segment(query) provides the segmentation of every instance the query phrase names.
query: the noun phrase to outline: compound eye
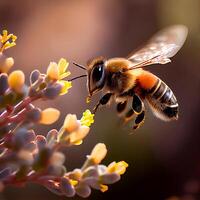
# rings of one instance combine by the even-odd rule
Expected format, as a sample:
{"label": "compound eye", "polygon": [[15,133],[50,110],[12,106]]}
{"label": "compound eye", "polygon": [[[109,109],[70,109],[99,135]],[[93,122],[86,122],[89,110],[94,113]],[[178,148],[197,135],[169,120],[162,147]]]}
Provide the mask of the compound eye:
{"label": "compound eye", "polygon": [[103,64],[98,64],[94,69],[92,75],[92,79],[94,83],[96,83],[102,80],[104,76],[104,68]]}

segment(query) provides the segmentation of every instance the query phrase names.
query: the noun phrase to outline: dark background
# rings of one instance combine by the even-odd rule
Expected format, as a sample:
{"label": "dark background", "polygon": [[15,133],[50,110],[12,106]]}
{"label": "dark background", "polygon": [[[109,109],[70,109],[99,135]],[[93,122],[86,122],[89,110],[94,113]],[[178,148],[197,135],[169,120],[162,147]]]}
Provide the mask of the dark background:
{"label": "dark background", "polygon": [[[129,129],[120,127],[118,119],[115,112],[114,107],[101,109],[96,115],[95,122],[89,135],[81,146],[66,151],[67,160],[66,164],[69,170],[81,166],[86,156],[97,142],[103,142],[107,145],[108,151],[107,157],[103,162],[107,164],[114,160],[118,161],[124,160],[130,165],[121,181],[111,186],[105,194],[95,190],[88,199],[108,199],[121,198],[143,200],[163,200],[167,199],[174,200],[189,200],[200,199],[198,195],[200,191],[200,122],[199,118],[200,104],[200,57],[200,0],[194,0],[91,0],[57,0],[53,1],[47,0],[40,1],[28,0],[0,0],[0,29],[6,29],[18,35],[17,46],[5,52],[16,59],[14,69],[23,69],[28,76],[33,69],[37,68],[44,73],[50,61],[57,61],[62,57],[67,58],[70,62],[75,61],[84,65],[90,58],[102,55],[108,58],[118,56],[125,56],[140,45],[154,33],[165,26],[179,23],[187,25],[189,29],[189,35],[184,46],[169,64],[149,67],[149,70],[156,74],[172,88],[177,97],[180,107],[180,117],[178,121],[167,123],[154,117],[151,112],[147,112],[146,121],[143,127],[138,130],[134,135],[129,135]],[[60,121],[50,127],[39,127],[40,133],[46,134],[51,127],[59,128],[64,118],[67,113],[75,113],[80,117],[82,112],[88,107],[92,108],[98,97],[94,98],[91,105],[85,105],[85,99],[87,95],[86,79],[75,82],[69,94],[49,103],[40,103],[41,107],[53,106],[63,111]],[[58,197],[40,186],[29,185],[24,188],[8,188],[1,194],[0,199],[10,200],[55,199],[64,199],[64,197]],[[70,64],[70,71],[76,76],[83,72]]]}

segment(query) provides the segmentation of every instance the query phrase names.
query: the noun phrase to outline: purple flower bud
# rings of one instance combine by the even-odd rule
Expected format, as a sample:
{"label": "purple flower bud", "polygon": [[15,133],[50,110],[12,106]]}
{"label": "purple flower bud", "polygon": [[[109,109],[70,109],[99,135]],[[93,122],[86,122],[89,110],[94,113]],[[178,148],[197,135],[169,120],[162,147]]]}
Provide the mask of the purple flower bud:
{"label": "purple flower bud", "polygon": [[56,83],[51,86],[46,88],[43,92],[44,97],[48,99],[53,99],[57,97],[57,95],[58,97],[62,88],[63,87],[59,84]]}
{"label": "purple flower bud", "polygon": [[72,186],[69,180],[69,179],[62,177],[60,183],[60,188],[62,192],[63,192],[65,196],[69,197],[73,197],[75,194],[75,190],[73,184]]}
{"label": "purple flower bud", "polygon": [[29,111],[28,112],[26,115],[26,120],[30,121],[31,122],[36,123],[40,120],[41,116],[41,110],[39,108],[35,108]]}
{"label": "purple flower bud", "polygon": [[100,179],[103,184],[112,184],[120,180],[120,175],[119,175],[116,173],[109,173],[102,175],[100,178]]}
{"label": "purple flower bud", "polygon": [[56,143],[57,139],[58,131],[55,129],[53,129],[49,131],[46,137],[48,145],[51,146],[52,146]]}
{"label": "purple flower bud", "polygon": [[33,70],[30,76],[30,83],[31,85],[35,83],[39,78],[40,76],[40,72],[38,70],[34,70],[34,72]]}
{"label": "purple flower bud", "polygon": [[32,142],[35,138],[35,134],[33,130],[29,130],[29,132],[26,128],[22,128],[18,130],[13,136],[11,141],[13,148],[18,150],[22,148],[28,143]]}
{"label": "purple flower bud", "polygon": [[5,73],[1,74],[0,75],[0,95],[3,95],[9,87],[8,83],[8,79],[7,74],[3,74]]}
{"label": "purple flower bud", "polygon": [[86,197],[90,196],[91,192],[91,188],[87,185],[83,184],[80,184],[76,187],[75,187],[77,195],[81,196],[79,197],[88,198]]}
{"label": "purple flower bud", "polygon": [[36,142],[39,149],[43,149],[46,145],[47,143],[46,138],[42,135],[37,135],[36,138]]}

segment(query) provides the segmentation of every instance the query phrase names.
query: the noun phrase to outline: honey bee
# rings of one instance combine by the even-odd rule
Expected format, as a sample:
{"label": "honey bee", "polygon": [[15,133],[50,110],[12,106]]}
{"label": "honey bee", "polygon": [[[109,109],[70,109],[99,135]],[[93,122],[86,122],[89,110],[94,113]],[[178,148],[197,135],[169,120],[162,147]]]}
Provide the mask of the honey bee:
{"label": "honey bee", "polygon": [[[176,54],[185,42],[187,36],[188,30],[184,25],[174,25],[161,30],[156,34],[140,49],[132,53],[126,58],[117,58],[105,59],[102,57],[94,59],[88,64],[87,68],[85,68],[81,65],[74,63],[76,65],[87,71],[87,85],[90,99],[95,94],[102,91],[104,94],[95,107],[93,112],[96,112],[100,105],[105,105],[109,103],[112,98],[117,104],[117,113],[123,113],[125,122],[129,121],[136,115],[134,122],[133,129],[137,129],[143,124],[145,117],[145,109],[144,102],[146,102],[156,116],[162,120],[167,121],[178,120],[178,102],[172,90],[158,77],[152,73],[144,69],[146,66],[154,64],[165,64],[170,62],[170,58]],[[131,101],[131,108],[126,112],[127,103]],[[86,76],[85,74],[80,77]]]}

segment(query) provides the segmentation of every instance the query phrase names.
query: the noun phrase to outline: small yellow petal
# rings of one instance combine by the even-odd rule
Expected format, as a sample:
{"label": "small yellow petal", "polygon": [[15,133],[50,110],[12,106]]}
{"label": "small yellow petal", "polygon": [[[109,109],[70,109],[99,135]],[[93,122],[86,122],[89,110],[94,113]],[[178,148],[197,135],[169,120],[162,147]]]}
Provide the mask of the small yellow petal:
{"label": "small yellow petal", "polygon": [[13,35],[12,36],[12,40],[14,43],[17,39],[17,36]]}
{"label": "small yellow petal", "polygon": [[59,76],[59,80],[61,80],[69,76],[70,74],[71,76],[71,72],[68,71],[64,73]]}
{"label": "small yellow petal", "polygon": [[108,171],[111,173],[113,173],[113,172],[118,174],[121,175],[125,173],[126,169],[128,166],[128,165],[125,161],[121,161],[117,163],[115,162],[111,163],[108,167]]}
{"label": "small yellow petal", "polygon": [[52,80],[58,80],[59,78],[59,72],[57,64],[54,62],[50,62],[50,63],[47,69],[47,76]]}
{"label": "small yellow petal", "polygon": [[94,114],[91,113],[90,110],[87,109],[83,114],[83,115],[80,121],[81,121],[81,125],[84,125],[90,127],[93,122],[94,124]]}
{"label": "small yellow petal", "polygon": [[76,186],[78,183],[78,181],[71,179],[69,179],[70,184],[74,186]]}
{"label": "small yellow petal", "polygon": [[95,164],[97,164],[101,163],[101,162],[105,157],[107,153],[107,149],[105,145],[106,144],[101,143],[97,143],[99,144],[96,144],[92,151],[90,155],[90,159],[91,159],[93,160]]}
{"label": "small yellow petal", "polygon": [[108,190],[108,186],[106,185],[101,184],[100,187],[101,192],[106,192]]}
{"label": "small yellow petal", "polygon": [[62,80],[58,82],[62,85],[62,88],[60,94],[61,95],[63,95],[67,93],[68,91],[72,86],[72,82],[68,81],[67,81]]}
{"label": "small yellow petal", "polygon": [[15,42],[11,42],[11,44],[9,41],[7,42],[3,45],[3,49],[7,49],[12,47],[16,45],[16,43]]}
{"label": "small yellow petal", "polygon": [[54,108],[48,108],[46,109],[41,112],[41,116],[40,123],[43,124],[48,125],[53,123],[58,120],[58,119],[60,115],[60,111]]}
{"label": "small yellow petal", "polygon": [[58,63],[59,74],[62,75],[64,73],[65,73],[66,70],[69,64],[66,60],[67,59],[61,58]]}
{"label": "small yellow petal", "polygon": [[10,87],[11,88],[15,91],[17,92],[21,92],[22,87],[23,88],[25,80],[25,76],[23,72],[20,70],[15,70],[17,71],[13,71],[9,76],[8,79],[8,83]]}

